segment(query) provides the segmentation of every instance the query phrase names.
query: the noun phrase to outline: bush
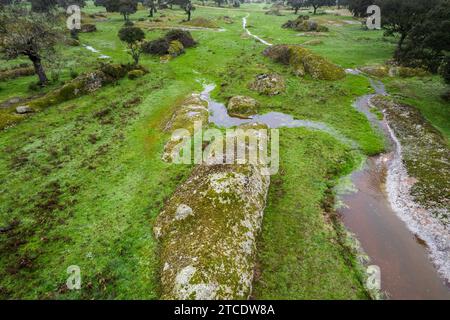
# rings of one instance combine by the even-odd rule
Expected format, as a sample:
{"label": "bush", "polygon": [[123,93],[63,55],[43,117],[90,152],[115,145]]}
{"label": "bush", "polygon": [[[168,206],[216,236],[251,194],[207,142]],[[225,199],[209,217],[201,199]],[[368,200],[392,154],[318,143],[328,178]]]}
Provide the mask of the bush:
{"label": "bush", "polygon": [[177,29],[169,31],[164,37],[169,43],[172,41],[177,40],[182,43],[183,47],[186,48],[192,47],[196,45],[197,44],[195,40],[193,38],[190,32],[178,29]]}
{"label": "bush", "polygon": [[37,82],[33,82],[28,85],[28,89],[31,91],[37,91],[40,89],[40,85]]}
{"label": "bush", "polygon": [[128,72],[128,77],[131,81],[132,80],[136,79],[144,75],[145,74],[144,71],[140,70],[132,70]]}
{"label": "bush", "polygon": [[162,38],[151,41],[145,42],[142,44],[142,48],[143,52],[148,54],[163,55],[167,54],[169,49],[169,43],[166,39]]}
{"label": "bush", "polygon": [[77,71],[71,69],[69,74],[71,78],[71,79],[75,79],[79,75]]}
{"label": "bush", "polygon": [[130,69],[131,67],[127,65],[120,64],[116,64],[106,63],[105,64],[101,64],[100,69],[100,70],[108,76],[115,80],[117,80],[125,76]]}

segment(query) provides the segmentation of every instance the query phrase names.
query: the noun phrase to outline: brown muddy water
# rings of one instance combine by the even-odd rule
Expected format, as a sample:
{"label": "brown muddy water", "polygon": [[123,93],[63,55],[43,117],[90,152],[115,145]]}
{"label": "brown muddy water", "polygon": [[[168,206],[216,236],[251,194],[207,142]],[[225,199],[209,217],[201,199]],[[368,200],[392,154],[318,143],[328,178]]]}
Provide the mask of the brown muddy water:
{"label": "brown muddy water", "polygon": [[386,167],[391,160],[388,154],[367,159],[365,168],[352,174],[351,179],[357,192],[345,195],[340,198],[346,206],[338,210],[344,224],[358,238],[364,251],[370,258],[370,264],[379,266],[381,275],[381,289],[392,299],[450,299],[450,287],[446,286],[428,257],[426,244],[418,236],[411,233],[405,224],[392,209],[385,191],[385,185]]}
{"label": "brown muddy water", "polygon": [[[399,146],[396,146],[395,137],[385,121],[379,121],[370,110],[370,98],[374,95],[369,95],[359,98],[355,103],[355,108],[366,115],[371,124],[379,129],[385,136],[390,145],[392,152],[369,158],[362,169],[354,172],[350,176],[355,192],[340,195],[340,200],[344,205],[337,209],[345,225],[358,239],[364,252],[370,257],[370,264],[379,266],[381,275],[381,290],[391,299],[450,299],[450,284],[438,272],[430,258],[430,249],[425,241],[418,235],[410,231],[411,229],[398,215],[391,204],[386,186],[389,170],[399,163]],[[370,81],[377,94],[386,95],[383,84],[378,81]]]}

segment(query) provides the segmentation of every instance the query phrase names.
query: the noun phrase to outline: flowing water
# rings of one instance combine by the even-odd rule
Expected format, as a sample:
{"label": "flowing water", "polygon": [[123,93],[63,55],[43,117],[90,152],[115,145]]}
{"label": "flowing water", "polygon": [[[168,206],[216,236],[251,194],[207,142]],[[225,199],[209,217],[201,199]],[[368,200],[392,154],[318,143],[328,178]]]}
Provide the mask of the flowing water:
{"label": "flowing water", "polygon": [[[357,191],[349,194],[341,195],[341,199],[344,204],[338,211],[346,227],[356,235],[362,247],[371,259],[371,264],[379,266],[381,273],[381,288],[391,299],[450,299],[450,287],[448,282],[441,278],[429,257],[435,258],[437,250],[436,244],[424,228],[415,228],[407,216],[414,214],[412,200],[408,199],[410,203],[400,209],[393,195],[405,198],[407,194],[399,194],[400,184],[408,184],[408,176],[400,180],[397,172],[402,171],[406,174],[401,159],[401,148],[393,132],[386,121],[379,121],[370,110],[370,98],[374,95],[366,95],[358,99],[355,103],[356,109],[365,114],[370,122],[384,133],[388,140],[393,151],[389,153],[369,158],[363,169],[355,172],[351,175],[351,180]],[[370,80],[377,94],[386,94],[383,84],[378,81]],[[448,262],[433,259],[437,267]],[[446,237],[445,230],[440,229],[441,237]],[[430,216],[428,212],[422,210],[422,214]],[[409,179],[411,186],[414,181]]]}

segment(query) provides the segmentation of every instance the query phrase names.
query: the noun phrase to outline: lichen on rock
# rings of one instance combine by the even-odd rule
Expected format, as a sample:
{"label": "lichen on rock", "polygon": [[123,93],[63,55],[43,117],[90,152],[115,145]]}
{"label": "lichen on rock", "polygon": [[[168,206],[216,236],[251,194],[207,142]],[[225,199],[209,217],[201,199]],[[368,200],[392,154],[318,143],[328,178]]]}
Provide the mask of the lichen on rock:
{"label": "lichen on rock", "polygon": [[242,118],[246,118],[257,113],[257,109],[259,105],[258,101],[250,97],[244,96],[235,96],[230,99],[228,103],[227,108],[229,115]]}
{"label": "lichen on rock", "polygon": [[450,157],[447,144],[440,132],[424,119],[419,110],[413,107],[396,103],[387,97],[377,96],[371,99],[371,103],[379,109],[383,111],[389,124],[394,131],[401,144],[403,161],[410,177],[412,185],[411,190],[411,194],[417,202],[429,211],[446,226],[450,226],[450,218],[448,214],[450,206]]}
{"label": "lichen on rock", "polygon": [[287,28],[292,29],[298,31],[302,31],[309,32],[313,31],[318,32],[327,32],[328,30],[327,26],[320,25],[317,21],[311,20],[310,21],[309,16],[305,15],[300,15],[294,20],[289,20],[281,26],[284,28]]}
{"label": "lichen on rock", "polygon": [[[270,180],[269,176],[262,175],[259,167],[254,165],[200,165],[196,167],[187,181],[181,185],[169,200],[155,222],[154,233],[160,242],[161,283],[162,299],[247,299],[251,292],[256,251],[256,238],[261,226],[266,196]],[[194,213],[181,220],[176,218],[181,204],[190,207]]]}
{"label": "lichen on rock", "polygon": [[293,73],[299,76],[302,76],[308,73],[313,79],[328,80],[337,80],[345,77],[345,73],[344,69],[332,63],[326,59],[318,55],[307,49],[297,45],[275,45],[277,46],[272,46],[264,50],[263,54],[275,61],[287,65],[291,66]]}
{"label": "lichen on rock", "polygon": [[166,125],[164,131],[172,133],[171,140],[165,144],[164,151],[162,158],[164,161],[169,162],[173,161],[174,157],[178,155],[180,151],[176,148],[185,137],[181,133],[178,135],[176,134],[177,130],[185,130],[185,133],[192,136],[195,132],[194,122],[198,121],[205,125],[207,124],[209,114],[206,101],[202,100],[198,94],[193,94],[185,99],[176,109],[171,118]]}
{"label": "lichen on rock", "polygon": [[259,92],[260,94],[272,96],[273,95],[277,95],[285,92],[286,88],[284,79],[281,75],[274,73],[268,74],[260,74],[256,76],[255,80],[250,83],[249,86],[250,89]]}

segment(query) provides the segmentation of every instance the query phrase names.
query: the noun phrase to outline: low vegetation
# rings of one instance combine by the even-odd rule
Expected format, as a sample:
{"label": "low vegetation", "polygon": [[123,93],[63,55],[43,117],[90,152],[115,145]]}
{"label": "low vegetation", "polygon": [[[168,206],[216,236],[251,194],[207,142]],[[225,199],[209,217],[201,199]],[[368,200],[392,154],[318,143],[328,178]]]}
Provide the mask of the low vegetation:
{"label": "low vegetation", "polygon": [[[392,96],[392,105],[409,105],[407,111],[434,135],[444,152],[449,139],[448,86],[436,72],[448,74],[442,51],[434,50],[441,60],[437,70],[426,63],[413,64],[397,58],[399,31],[385,37],[383,30],[365,30],[356,18],[324,12],[327,1],[307,1],[309,8],[300,7],[298,0],[277,8],[282,16],[265,14],[267,3],[242,3],[237,8],[224,8],[223,0],[195,5],[189,1],[161,3],[146,0],[143,7],[134,0],[76,0],[83,8],[84,25],[95,25],[96,32],[75,32],[63,30],[66,16],[60,9],[68,3],[53,4],[49,1],[35,0],[23,11],[44,23],[38,28],[12,19],[21,14],[11,8],[0,12],[0,26],[13,21],[7,28],[0,27],[2,66],[0,80],[0,298],[9,299],[156,299],[161,298],[368,299],[363,269],[346,231],[333,209],[334,188],[339,178],[353,171],[362,158],[385,151],[385,140],[351,104],[362,95],[374,93],[366,76],[348,73],[344,69],[356,69],[383,80]],[[173,164],[172,130],[184,128],[193,133],[192,121],[199,120],[208,125],[207,103],[198,96],[203,84],[216,84],[211,98],[226,105],[232,115],[244,117],[278,111],[299,119],[322,123],[355,144],[348,144],[329,133],[305,128],[280,128],[280,171],[268,180],[254,166],[198,166]],[[80,265],[82,276],[82,290],[67,289],[67,266]],[[244,16],[252,33],[275,45],[268,47],[252,38],[241,29]],[[25,38],[32,37],[31,46],[21,47],[9,26],[17,27]],[[408,32],[401,47],[409,45],[417,37]],[[44,33],[44,42],[29,30]],[[419,47],[428,53],[428,44]],[[289,19],[291,26],[281,28]],[[312,19],[318,24],[310,29]],[[307,41],[321,41],[314,46]]]}

